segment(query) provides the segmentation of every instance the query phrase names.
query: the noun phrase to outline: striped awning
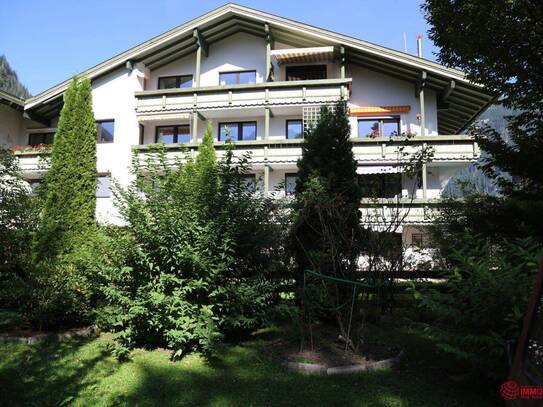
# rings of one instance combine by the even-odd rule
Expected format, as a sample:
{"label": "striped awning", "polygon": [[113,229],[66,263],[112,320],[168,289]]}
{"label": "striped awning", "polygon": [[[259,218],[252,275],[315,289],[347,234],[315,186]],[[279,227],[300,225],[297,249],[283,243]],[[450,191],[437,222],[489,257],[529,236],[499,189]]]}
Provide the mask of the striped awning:
{"label": "striped awning", "polygon": [[399,106],[374,106],[354,107],[350,107],[350,114],[353,116],[383,115],[388,115],[395,114],[406,113],[410,111],[411,107],[410,105],[401,105]]}
{"label": "striped awning", "polygon": [[150,122],[174,121],[172,120],[178,121],[185,120],[183,121],[189,120],[191,116],[190,113],[175,113],[171,114],[156,114],[138,115],[138,122],[143,123]]}
{"label": "striped awning", "polygon": [[307,62],[318,62],[330,60],[334,58],[334,46],[325,46],[323,47],[299,48],[271,50],[271,55],[279,64]]}

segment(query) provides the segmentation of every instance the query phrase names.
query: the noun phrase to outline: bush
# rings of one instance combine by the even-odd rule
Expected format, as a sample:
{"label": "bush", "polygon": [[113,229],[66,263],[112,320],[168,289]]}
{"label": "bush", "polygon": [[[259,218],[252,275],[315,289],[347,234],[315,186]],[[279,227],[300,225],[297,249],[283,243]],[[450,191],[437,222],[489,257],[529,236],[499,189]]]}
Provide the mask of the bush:
{"label": "bush", "polygon": [[452,248],[446,253],[450,267],[443,277],[448,279],[446,290],[429,289],[416,293],[422,309],[429,312],[436,320],[437,324],[428,328],[436,337],[442,349],[469,363],[476,371],[491,377],[504,377],[506,364],[505,351],[505,341],[519,336],[530,293],[533,288],[537,266],[536,261],[540,247],[531,238],[510,240],[502,240],[499,244],[467,233],[463,236],[462,244]]}
{"label": "bush", "polygon": [[155,345],[166,346],[174,351],[173,357],[178,357],[191,350],[210,352],[227,336],[254,329],[260,325],[276,299],[274,284],[267,278],[279,267],[277,238],[280,224],[274,216],[276,209],[273,201],[253,193],[246,186],[241,176],[247,169],[247,157],[234,165],[232,151],[228,151],[225,159],[217,163],[209,126],[196,159],[192,160],[190,155],[172,162],[167,159],[165,149],[159,145],[143,164],[135,157],[133,169],[135,181],[127,188],[115,187],[120,211],[128,225],[128,235],[120,244],[119,250],[126,266],[110,271],[105,289],[109,305],[102,315],[104,321],[116,334],[117,343],[116,352],[119,357],[127,356],[130,349],[137,345]]}
{"label": "bush", "polygon": [[27,291],[25,285],[25,279],[31,263],[31,247],[30,242],[37,226],[39,205],[37,197],[33,195],[29,184],[23,180],[20,174],[17,159],[11,151],[0,149],[0,303],[4,307],[11,307],[16,308],[27,300]]}

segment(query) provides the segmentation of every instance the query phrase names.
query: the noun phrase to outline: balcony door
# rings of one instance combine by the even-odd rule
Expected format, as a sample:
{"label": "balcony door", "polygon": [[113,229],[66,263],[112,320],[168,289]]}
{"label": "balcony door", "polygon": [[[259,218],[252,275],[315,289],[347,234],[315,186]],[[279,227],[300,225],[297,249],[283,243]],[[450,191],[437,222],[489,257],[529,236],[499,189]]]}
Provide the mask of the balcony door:
{"label": "balcony door", "polygon": [[296,66],[286,66],[286,81],[308,80],[323,79],[327,79],[327,69],[326,65],[300,65]]}

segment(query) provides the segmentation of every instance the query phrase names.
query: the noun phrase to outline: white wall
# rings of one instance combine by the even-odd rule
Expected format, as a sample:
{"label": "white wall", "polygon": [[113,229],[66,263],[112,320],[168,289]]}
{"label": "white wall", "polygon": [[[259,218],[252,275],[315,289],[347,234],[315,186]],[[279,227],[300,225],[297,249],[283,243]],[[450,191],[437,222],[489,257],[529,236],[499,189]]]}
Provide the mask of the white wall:
{"label": "white wall", "polygon": [[[352,64],[347,64],[346,69],[346,76],[353,78],[352,87],[352,94],[349,101],[350,106],[393,106],[410,105],[410,112],[400,115],[401,123],[401,131],[421,134],[421,130],[420,123],[416,115],[420,113],[420,104],[419,99],[415,97],[415,89],[413,83],[401,80]],[[437,135],[437,121],[436,96],[434,92],[427,90],[425,92],[425,113],[426,135]],[[353,135],[357,135],[357,118],[352,117],[351,122],[353,131]]]}
{"label": "white wall", "polygon": [[[125,186],[132,178],[129,172],[132,154],[131,146],[139,143],[139,127],[135,112],[135,104],[134,91],[143,90],[141,73],[136,69],[131,72],[123,67],[93,82],[92,87],[93,109],[96,120],[115,119],[114,142],[106,144],[97,144],[97,168],[99,173],[111,173],[112,178],[117,180]],[[119,223],[112,200],[107,198],[98,198],[97,207],[97,213],[98,219],[107,220],[113,223]]]}
{"label": "white wall", "polygon": [[[266,51],[265,40],[258,37],[243,33],[238,33],[210,45],[208,58],[202,54],[200,86],[215,86],[219,85],[219,73],[223,72],[243,70],[256,70],[256,82],[260,83],[264,81],[265,71]],[[196,61],[195,52],[193,54],[172,62],[156,70],[151,71],[147,89],[157,89],[158,85],[158,77],[167,76],[189,74],[195,75],[195,67]]]}
{"label": "white wall", "polygon": [[7,148],[16,146],[17,145],[24,146],[28,144],[28,138],[24,126],[24,122],[22,112],[0,103],[0,145]]}

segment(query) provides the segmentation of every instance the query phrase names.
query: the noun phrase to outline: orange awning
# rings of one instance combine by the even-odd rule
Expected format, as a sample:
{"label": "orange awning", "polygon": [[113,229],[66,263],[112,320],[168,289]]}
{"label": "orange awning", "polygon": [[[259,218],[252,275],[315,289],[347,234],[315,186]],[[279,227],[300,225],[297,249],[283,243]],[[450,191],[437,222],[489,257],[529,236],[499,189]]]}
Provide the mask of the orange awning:
{"label": "orange awning", "polygon": [[404,105],[400,106],[376,106],[354,107],[350,107],[350,112],[352,116],[357,116],[380,115],[387,115],[394,114],[405,113],[409,112],[411,108],[410,105]]}

